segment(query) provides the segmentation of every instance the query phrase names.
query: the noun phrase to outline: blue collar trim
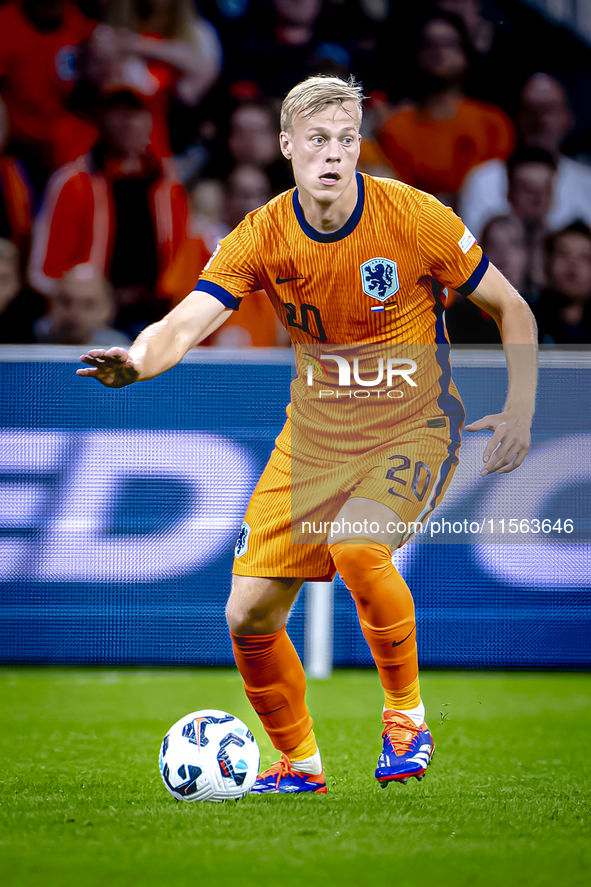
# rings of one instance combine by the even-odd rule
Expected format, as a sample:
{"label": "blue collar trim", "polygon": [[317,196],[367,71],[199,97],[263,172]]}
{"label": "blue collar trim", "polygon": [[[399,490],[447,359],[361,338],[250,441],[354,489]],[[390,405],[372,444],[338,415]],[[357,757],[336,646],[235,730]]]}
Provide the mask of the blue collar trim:
{"label": "blue collar trim", "polygon": [[358,188],[358,196],[356,205],[353,212],[343,227],[333,232],[327,234],[323,234],[312,227],[306,220],[298,198],[298,188],[294,190],[292,199],[295,214],[298,222],[303,232],[310,238],[321,243],[331,243],[339,241],[351,234],[358,224],[363,213],[365,193],[364,182],[363,176],[357,171],[356,176]]}

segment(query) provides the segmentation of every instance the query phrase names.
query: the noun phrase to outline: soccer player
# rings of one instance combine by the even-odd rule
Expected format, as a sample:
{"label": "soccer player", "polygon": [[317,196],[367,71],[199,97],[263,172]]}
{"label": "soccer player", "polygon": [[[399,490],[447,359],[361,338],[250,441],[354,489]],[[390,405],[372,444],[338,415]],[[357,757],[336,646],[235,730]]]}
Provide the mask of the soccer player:
{"label": "soccer player", "polygon": [[391,555],[427,517],[440,500],[457,465],[464,411],[451,377],[442,299],[444,287],[454,287],[497,320],[505,347],[510,387],[503,412],[474,421],[467,431],[493,430],[484,453],[482,475],[511,472],[521,464],[529,449],[537,370],[535,321],[526,303],[489,261],[460,219],[433,197],[400,182],[357,174],[363,94],[359,84],[332,77],[313,77],[292,88],[282,105],[280,142],[283,155],[292,162],[296,187],[249,214],[218,246],[191,294],[161,321],[143,331],[128,352],[119,348],[89,351],[79,372],[113,388],[152,378],[176,365],[188,350],[220,326],[251,292],[264,288],[295,346],[298,375],[293,384],[287,422],[253,495],[237,542],[227,617],[236,660],[248,697],[281,758],[255,783],[254,792],[326,793],[326,782],[305,696],[305,672],[284,627],[291,607],[304,580],[332,577],[337,569],[356,602],[361,627],[376,663],[384,691],[383,748],[375,774],[381,785],[424,776],[434,748],[420,695],[413,596],[392,563]]}

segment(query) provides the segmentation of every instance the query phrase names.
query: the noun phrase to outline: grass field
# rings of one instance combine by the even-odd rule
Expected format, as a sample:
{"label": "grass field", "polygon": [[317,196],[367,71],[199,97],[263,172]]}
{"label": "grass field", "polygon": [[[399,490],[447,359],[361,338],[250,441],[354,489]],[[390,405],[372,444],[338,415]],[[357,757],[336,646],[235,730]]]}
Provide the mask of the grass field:
{"label": "grass field", "polygon": [[275,758],[271,747],[244,698],[238,674],[228,671],[153,669],[50,669],[0,669],[0,739],[3,757],[0,792],[0,884],[33,887],[116,887],[188,884],[299,887],[338,885],[454,885],[587,885],[591,883],[591,675],[424,673],[422,687],[437,750],[425,781],[381,790],[372,777],[380,746],[380,689],[374,673],[338,672],[330,682],[310,682],[309,697],[329,783],[328,796],[260,797],[220,805],[177,803],[165,792],[157,768],[158,745],[167,728],[183,714],[199,708],[225,708],[245,720],[256,733],[265,766]]}

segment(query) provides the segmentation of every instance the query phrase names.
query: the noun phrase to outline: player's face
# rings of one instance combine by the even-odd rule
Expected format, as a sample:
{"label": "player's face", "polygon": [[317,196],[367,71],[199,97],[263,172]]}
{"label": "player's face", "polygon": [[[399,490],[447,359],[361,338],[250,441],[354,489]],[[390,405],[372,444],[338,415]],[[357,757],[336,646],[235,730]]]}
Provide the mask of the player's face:
{"label": "player's face", "polygon": [[360,121],[359,112],[354,102],[347,101],[342,104],[330,104],[311,117],[295,116],[290,133],[281,133],[280,141],[283,154],[292,162],[294,176],[298,190],[306,192],[320,203],[334,203],[352,182],[359,155],[361,138],[359,134]]}

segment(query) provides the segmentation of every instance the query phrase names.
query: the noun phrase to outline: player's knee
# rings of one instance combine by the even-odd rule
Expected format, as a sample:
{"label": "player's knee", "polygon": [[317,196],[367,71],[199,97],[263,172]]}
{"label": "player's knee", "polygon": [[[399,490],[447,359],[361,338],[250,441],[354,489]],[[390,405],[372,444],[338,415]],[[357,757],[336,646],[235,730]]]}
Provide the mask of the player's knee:
{"label": "player's knee", "polygon": [[230,631],[235,634],[246,634],[253,633],[253,626],[258,621],[256,612],[244,602],[233,600],[231,597],[226,606],[226,620]]}
{"label": "player's knee", "polygon": [[371,591],[376,572],[391,567],[391,553],[387,546],[361,542],[353,543],[345,541],[328,546],[337,570],[344,582],[355,598],[358,604],[362,605],[368,601],[371,595]]}
{"label": "player's knee", "polygon": [[367,570],[364,566],[364,561],[365,547],[360,545],[349,545],[345,543],[338,543],[330,546],[330,551],[337,570],[343,580],[349,588],[354,587],[359,587],[364,581],[364,574]]}
{"label": "player's knee", "polygon": [[226,607],[226,619],[230,632],[238,635],[261,634],[270,634],[280,629],[285,620],[281,621],[281,616],[266,604],[258,604],[231,596]]}

